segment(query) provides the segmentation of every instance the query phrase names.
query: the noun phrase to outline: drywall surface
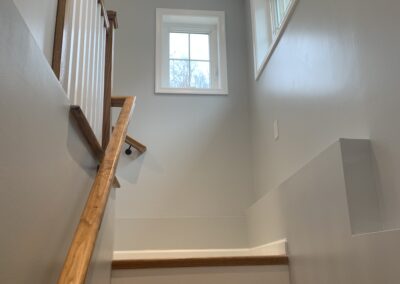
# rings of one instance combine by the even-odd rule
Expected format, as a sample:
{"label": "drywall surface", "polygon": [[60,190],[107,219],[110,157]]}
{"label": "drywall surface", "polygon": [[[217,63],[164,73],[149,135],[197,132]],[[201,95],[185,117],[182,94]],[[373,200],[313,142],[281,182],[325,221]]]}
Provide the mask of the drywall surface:
{"label": "drywall surface", "polygon": [[[400,8],[400,2],[393,0],[374,1],[370,0],[331,1],[327,0],[300,0],[284,34],[258,82],[254,82],[252,73],[251,107],[253,131],[253,154],[255,177],[255,189],[259,197],[277,186],[308,162],[314,156],[340,137],[355,138],[370,138],[380,177],[381,185],[383,216],[386,228],[400,228],[400,176],[398,172],[400,165],[400,134],[395,125],[400,119],[398,108],[400,104],[399,88],[400,58],[398,54],[400,39],[397,35],[400,19],[397,14]],[[278,141],[274,141],[273,128],[274,119],[279,121],[280,137]],[[251,21],[248,15],[248,30]]]}
{"label": "drywall surface", "polygon": [[[253,205],[248,212],[250,238],[253,245],[261,244],[286,237],[288,242],[288,253],[290,260],[290,274],[292,283],[299,284],[334,284],[338,283],[345,284],[361,283],[370,284],[398,282],[398,263],[400,231],[382,231],[373,233],[353,235],[347,196],[347,171],[356,172],[355,167],[348,168],[348,162],[354,153],[348,153],[349,142],[341,140],[331,146],[275,189],[271,191]],[[360,190],[369,191],[369,187],[361,187],[358,194],[361,201],[364,197]],[[357,169],[365,174],[369,171],[368,167],[362,165]],[[361,148],[365,146],[364,141],[357,142]],[[343,147],[348,149],[343,152]]]}
{"label": "drywall surface", "polygon": [[[0,157],[0,223],[2,227],[0,237],[0,283],[24,284],[29,283],[35,284],[56,283],[58,277],[88,195],[96,170],[96,166],[85,143],[69,114],[69,106],[67,98],[44,56],[19,13],[12,0],[2,0],[0,4],[0,82]],[[96,255],[93,260],[93,265],[97,265]],[[108,264],[112,261],[110,253]]]}
{"label": "drywall surface", "polygon": [[[129,134],[148,146],[148,152],[138,158],[123,156],[118,171],[123,187],[117,194],[117,219],[136,219],[148,220],[164,218],[166,223],[176,224],[174,234],[162,230],[167,226],[158,226],[157,222],[149,221],[146,226],[154,235],[164,238],[165,249],[186,248],[190,249],[221,246],[221,240],[226,239],[231,247],[242,247],[246,235],[245,228],[238,230],[235,225],[243,222],[243,212],[253,201],[250,147],[250,134],[248,104],[247,53],[245,30],[245,21],[243,16],[244,2],[240,0],[154,0],[114,0],[108,2],[109,8],[118,11],[119,28],[116,33],[114,95],[137,95],[137,107],[129,130]],[[175,8],[226,11],[226,19],[229,96],[176,95],[155,95],[154,90],[156,19],[156,8]],[[133,229],[126,226],[117,226],[116,245],[119,250],[124,248],[126,243],[120,243],[124,235],[131,235]],[[189,239],[197,234],[192,230],[196,230],[199,236],[219,233],[218,238]],[[202,222],[200,226],[190,226],[188,234],[184,225],[190,222],[191,217],[193,223]],[[183,243],[173,242],[177,234],[186,239]],[[135,239],[135,244],[138,237],[149,238],[149,236],[140,234]],[[240,236],[227,236],[233,231]],[[215,224],[219,224],[220,228],[215,232]],[[232,222],[232,218],[237,218],[237,222]],[[139,243],[147,243],[146,238]],[[233,237],[238,241],[232,244]],[[160,243],[154,244],[160,249]]]}
{"label": "drywall surface", "polygon": [[52,59],[54,33],[55,27],[57,5],[58,1],[56,0],[37,0],[33,1],[21,0],[14,0],[17,7],[29,28],[38,45],[45,55],[50,64]]}
{"label": "drywall surface", "polygon": [[116,194],[115,189],[111,189],[110,196],[107,205],[106,210],[104,214],[103,219],[96,244],[95,250],[92,257],[91,264],[89,271],[88,271],[85,284],[110,284],[111,274],[111,269],[110,260],[113,259],[114,243],[115,217],[115,196]]}
{"label": "drywall surface", "polygon": [[168,284],[184,283],[201,284],[207,283],[210,284],[245,284],[249,283],[256,284],[263,284],[267,283],[276,284],[289,284],[289,275],[287,266],[264,266],[256,267],[229,267],[215,268],[216,267],[203,268],[162,269],[136,270],[121,270],[113,271],[112,276],[112,284],[126,284],[130,283],[145,284],[155,284],[159,283]]}
{"label": "drywall surface", "polygon": [[249,245],[246,232],[246,220],[243,215],[242,217],[200,217],[196,218],[192,217],[184,218],[158,218],[146,219],[142,218],[134,219],[117,219],[116,223],[115,250],[119,250],[123,251],[130,250],[162,250],[167,248],[182,249],[208,249],[237,248],[235,247],[245,248]]}
{"label": "drywall surface", "polygon": [[238,249],[200,249],[192,250],[194,249],[180,250],[148,250],[114,251],[113,256],[113,260],[122,260],[145,259],[171,259],[194,258],[221,257],[248,256],[277,256],[287,255],[287,244],[286,240],[281,240],[275,242],[250,248]]}
{"label": "drywall surface", "polygon": [[381,231],[385,229],[382,218],[379,182],[375,171],[376,167],[375,161],[372,152],[370,140],[350,139],[341,139],[340,141],[346,190],[350,221],[353,234],[360,234]]}

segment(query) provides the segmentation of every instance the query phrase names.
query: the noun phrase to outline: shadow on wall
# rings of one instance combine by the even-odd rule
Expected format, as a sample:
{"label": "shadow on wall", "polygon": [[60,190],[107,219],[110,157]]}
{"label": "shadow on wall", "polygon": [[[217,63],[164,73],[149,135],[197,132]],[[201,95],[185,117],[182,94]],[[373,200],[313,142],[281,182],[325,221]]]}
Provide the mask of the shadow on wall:
{"label": "shadow on wall", "polygon": [[[91,150],[75,120],[69,111],[69,106],[68,109],[69,114],[68,121],[69,123],[66,144],[67,149],[70,156],[76,163],[76,164],[80,165],[81,169],[86,172],[88,176],[94,177],[96,173],[97,166],[98,164],[90,153],[91,153]],[[77,145],[85,145],[83,146],[77,147]]]}
{"label": "shadow on wall", "polygon": [[379,183],[376,187],[374,159],[369,140],[340,139],[275,189],[265,195],[248,210],[248,217],[251,245],[258,245],[287,237],[290,261],[291,278],[296,283],[318,284],[323,283],[360,284],[398,283],[399,230],[386,231],[379,202]]}
{"label": "shadow on wall", "polygon": [[[158,97],[164,101],[157,118],[151,117],[141,117],[141,120],[146,121],[146,125],[135,126],[129,133],[139,133],[141,141],[156,141],[148,145],[150,150],[139,156],[135,150],[131,156],[122,154],[119,166],[118,173],[121,177],[133,184],[137,184],[140,175],[144,178],[152,174],[152,179],[162,180],[167,178],[175,184],[166,183],[168,187],[184,188],[188,185],[202,185],[206,187],[216,187],[209,182],[217,183],[226,188],[222,183],[241,178],[239,176],[228,172],[234,168],[233,173],[243,170],[237,159],[240,159],[243,148],[245,138],[237,137],[237,125],[241,123],[235,115],[234,111],[225,102],[231,98],[225,97],[215,97],[214,103],[210,103],[210,99],[204,100],[202,96],[193,97],[179,96],[183,100],[182,108],[170,107],[171,104],[176,104],[175,100],[178,96],[164,95],[159,95]],[[193,99],[197,99],[195,108],[186,105]],[[237,180],[236,184],[242,184],[246,182]],[[149,131],[145,129],[154,129],[154,131]]]}
{"label": "shadow on wall", "polygon": [[379,178],[377,170],[376,161],[371,146],[370,140],[348,139],[340,139],[342,157],[348,207],[352,233],[354,235],[366,233],[382,231],[384,228],[384,222],[382,214],[381,201],[381,188],[378,182]]}
{"label": "shadow on wall", "polygon": [[142,154],[135,150],[134,149],[131,155],[126,155],[123,150],[121,156],[119,163],[118,174],[127,181],[132,184],[137,184],[141,171],[144,165],[153,169],[154,172],[160,173],[162,172],[162,168],[157,162],[152,155],[150,151],[146,151],[146,152]]}

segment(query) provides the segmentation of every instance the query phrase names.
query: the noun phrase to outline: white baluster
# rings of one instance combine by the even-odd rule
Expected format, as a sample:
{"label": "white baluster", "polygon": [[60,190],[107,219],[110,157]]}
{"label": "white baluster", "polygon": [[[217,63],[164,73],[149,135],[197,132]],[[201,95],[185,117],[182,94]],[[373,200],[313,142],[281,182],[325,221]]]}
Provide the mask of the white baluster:
{"label": "white baluster", "polygon": [[96,8],[94,27],[95,27],[94,32],[95,33],[94,40],[95,43],[93,51],[94,52],[93,69],[93,85],[92,83],[93,89],[93,129],[96,136],[98,140],[99,138],[98,125],[98,98],[99,100],[98,93],[98,89],[99,80],[98,76],[99,72],[98,67],[99,69],[99,48],[100,40],[99,33],[100,29],[99,28],[99,24],[101,16],[101,12],[100,11],[101,7],[98,3],[97,6],[97,10]]}
{"label": "white baluster", "polygon": [[75,73],[74,90],[75,94],[74,103],[75,105],[79,105],[82,109],[83,96],[83,88],[82,90],[84,74],[85,57],[86,33],[85,29],[86,25],[87,4],[88,4],[87,0],[80,0],[81,4],[80,7],[79,16],[78,35],[77,58],[75,66]]}
{"label": "white baluster", "polygon": [[101,55],[100,74],[100,85],[99,83],[100,89],[100,103],[99,107],[100,113],[100,126],[101,132],[102,134],[103,120],[103,113],[104,93],[104,88],[105,68],[105,54],[106,34],[106,29],[104,26],[104,18],[102,18],[101,33],[101,42],[100,47],[101,45],[101,50],[100,57]]}
{"label": "white baluster", "polygon": [[94,23],[93,25],[94,17],[94,11],[97,5],[96,0],[87,0],[89,3],[88,24],[88,28],[87,39],[88,37],[87,53],[86,80],[86,87],[85,85],[86,92],[85,97],[86,95],[86,104],[85,108],[86,110],[87,116],[86,116],[93,130],[93,118],[92,120],[93,112],[92,114],[93,96],[92,82],[93,64],[92,66],[93,56],[94,40],[93,35]]}
{"label": "white baluster", "polygon": [[73,3],[72,31],[71,40],[71,52],[69,60],[67,88],[69,97],[72,104],[77,104],[77,89],[78,65],[80,56],[79,55],[79,50],[81,38],[80,28],[82,16],[81,18],[81,12],[84,0],[74,0]]}
{"label": "white baluster", "polygon": [[73,44],[74,26],[74,18],[76,7],[76,0],[71,0],[66,2],[64,29],[62,45],[62,52],[60,68],[60,81],[63,87],[67,94],[67,96],[70,100],[70,93],[68,89],[69,85],[69,75],[70,61]]}

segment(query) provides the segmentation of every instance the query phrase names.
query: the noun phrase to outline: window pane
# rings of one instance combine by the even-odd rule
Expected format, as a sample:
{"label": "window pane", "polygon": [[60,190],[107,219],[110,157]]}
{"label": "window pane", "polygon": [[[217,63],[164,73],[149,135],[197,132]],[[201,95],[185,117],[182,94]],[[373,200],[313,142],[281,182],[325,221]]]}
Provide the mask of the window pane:
{"label": "window pane", "polygon": [[284,4],[284,9],[286,12],[291,2],[291,0],[283,0]]}
{"label": "window pane", "polygon": [[273,0],[273,9],[275,24],[274,22],[275,28],[275,29],[279,29],[280,28],[284,18],[286,16],[287,10],[291,2],[291,0]]}
{"label": "window pane", "polygon": [[169,52],[170,53],[169,57],[172,59],[189,59],[189,34],[185,33],[170,33],[169,36],[169,41],[170,45]]}
{"label": "window pane", "polygon": [[191,61],[190,63],[191,73],[190,84],[192,88],[210,88],[210,64],[209,62],[199,61]]}
{"label": "window pane", "polygon": [[254,54],[256,65],[256,70],[258,70],[262,65],[269,50],[270,46],[272,42],[272,29],[270,19],[270,11],[268,7],[269,4],[272,3],[264,0],[253,0],[252,5],[252,12],[253,26],[252,24],[254,38],[253,40],[253,44],[255,48],[255,54]]}
{"label": "window pane", "polygon": [[172,88],[186,88],[190,87],[190,75],[189,64],[190,64],[188,60],[170,60],[169,76],[170,86]]}
{"label": "window pane", "polygon": [[210,60],[210,52],[209,35],[205,34],[190,34],[190,59],[193,60]]}

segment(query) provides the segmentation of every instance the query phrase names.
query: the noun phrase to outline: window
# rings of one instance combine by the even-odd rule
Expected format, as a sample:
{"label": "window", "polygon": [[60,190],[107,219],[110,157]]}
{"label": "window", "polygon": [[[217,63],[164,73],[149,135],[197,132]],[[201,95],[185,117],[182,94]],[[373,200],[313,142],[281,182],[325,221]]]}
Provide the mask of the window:
{"label": "window", "polygon": [[157,9],[157,43],[156,66],[156,93],[201,94],[227,94],[226,50],[225,43],[224,13],[212,11],[175,10],[163,9]]}
{"label": "window", "polygon": [[279,31],[282,26],[287,11],[291,2],[291,0],[271,0],[270,4],[271,6],[271,12],[273,28],[273,34],[276,35]]}
{"label": "window", "polygon": [[169,32],[169,85],[173,88],[188,88],[209,89],[212,84],[210,76],[211,72],[210,51],[210,34],[205,34],[197,33]]}
{"label": "window", "polygon": [[253,33],[253,46],[254,60],[255,78],[258,79],[271,56],[280,38],[281,37],[298,0],[251,0],[252,25]]}

